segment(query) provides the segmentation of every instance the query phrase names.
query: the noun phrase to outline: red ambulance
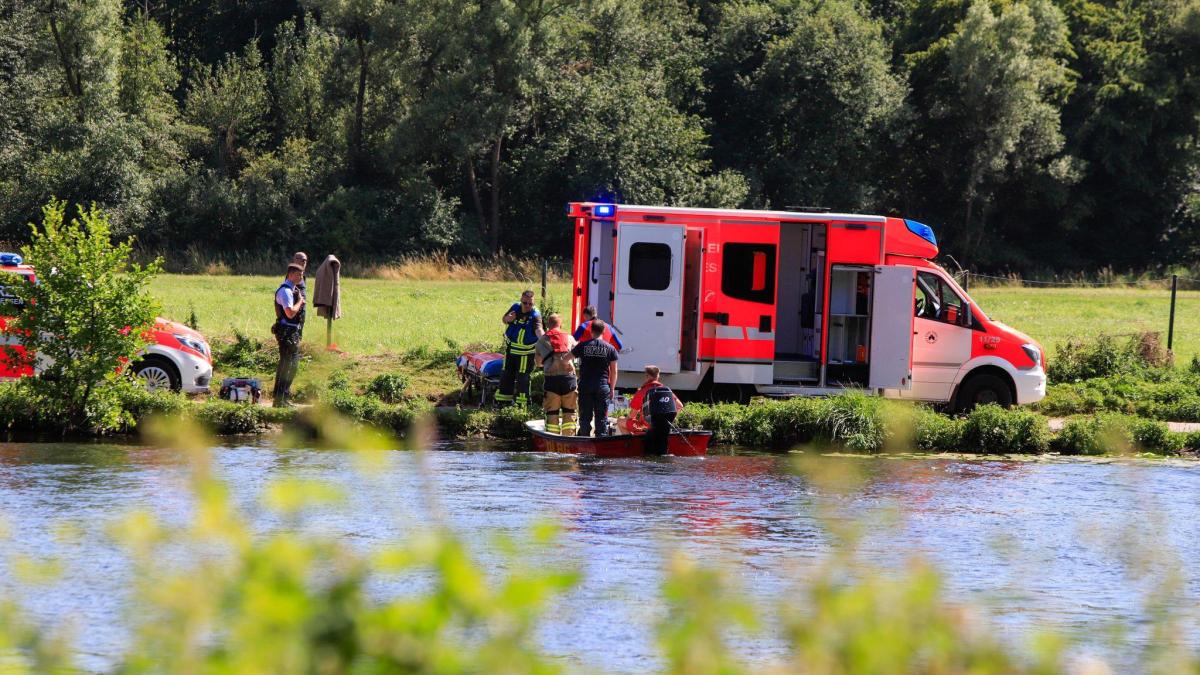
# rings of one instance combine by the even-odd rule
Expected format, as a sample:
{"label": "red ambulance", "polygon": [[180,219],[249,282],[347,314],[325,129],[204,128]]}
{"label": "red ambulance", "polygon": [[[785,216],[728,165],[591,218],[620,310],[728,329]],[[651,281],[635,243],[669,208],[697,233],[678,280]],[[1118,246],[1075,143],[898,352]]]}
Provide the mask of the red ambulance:
{"label": "red ambulance", "polygon": [[[211,350],[203,335],[185,325],[159,317],[147,336],[149,342],[133,366],[133,371],[150,390],[167,389],[192,393],[207,392],[212,375],[212,359]],[[24,264],[20,255],[13,253],[0,253],[0,272],[19,277],[26,283],[36,283],[36,270],[30,265]],[[7,287],[9,277],[0,277],[0,329],[4,326],[5,320],[21,310],[20,301]],[[0,357],[0,380],[9,380],[34,374],[30,367],[19,367]],[[7,340],[15,352],[23,353],[24,349],[16,338],[0,336],[0,340]]]}
{"label": "red ambulance", "polygon": [[801,210],[777,211],[683,208],[582,202],[568,205],[574,228],[572,325],[579,321],[584,306],[596,304],[600,318],[613,325],[626,347],[619,360],[619,387],[637,387],[645,365],[659,365],[665,383],[674,389],[743,400],[755,393],[772,396],[823,395],[854,388],[888,397],[948,404],[959,410],[990,401],[1005,405],[1033,403],[1045,397],[1044,349],[1030,337],[987,316],[950,275],[931,260],[939,253],[933,231],[927,225],[901,218]]}

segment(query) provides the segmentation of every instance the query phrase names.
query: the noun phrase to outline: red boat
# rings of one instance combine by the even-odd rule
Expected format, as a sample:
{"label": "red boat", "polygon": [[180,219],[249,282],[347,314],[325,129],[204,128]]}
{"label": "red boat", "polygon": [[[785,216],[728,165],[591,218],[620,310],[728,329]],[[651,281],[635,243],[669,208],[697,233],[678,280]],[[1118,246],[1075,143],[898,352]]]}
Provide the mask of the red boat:
{"label": "red boat", "polygon": [[[546,432],[542,420],[525,422],[531,434],[534,450],[540,452],[547,452],[595,455],[601,457],[633,457],[645,455],[645,435],[623,434],[597,437],[565,436]],[[668,438],[668,454],[676,456],[704,456],[712,436],[712,431],[690,430],[680,430],[670,434]]]}

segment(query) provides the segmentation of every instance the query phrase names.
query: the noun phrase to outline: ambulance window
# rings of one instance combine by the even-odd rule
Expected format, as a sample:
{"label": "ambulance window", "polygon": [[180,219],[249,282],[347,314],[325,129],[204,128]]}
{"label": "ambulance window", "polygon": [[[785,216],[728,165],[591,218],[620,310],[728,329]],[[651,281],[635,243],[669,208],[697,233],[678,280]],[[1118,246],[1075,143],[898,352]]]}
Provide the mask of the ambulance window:
{"label": "ambulance window", "polygon": [[772,304],[775,299],[776,246],[771,244],[727,243],[724,248],[722,262],[722,293],[733,298],[759,303]]}
{"label": "ambulance window", "polygon": [[630,261],[629,265],[628,282],[630,288],[637,290],[661,291],[667,289],[671,282],[671,261],[672,255],[670,245],[658,243],[638,242],[631,245],[629,253]]}
{"label": "ambulance window", "polygon": [[917,317],[958,325],[967,325],[967,315],[965,303],[947,282],[939,276],[929,272],[920,272],[918,276],[914,310]]}

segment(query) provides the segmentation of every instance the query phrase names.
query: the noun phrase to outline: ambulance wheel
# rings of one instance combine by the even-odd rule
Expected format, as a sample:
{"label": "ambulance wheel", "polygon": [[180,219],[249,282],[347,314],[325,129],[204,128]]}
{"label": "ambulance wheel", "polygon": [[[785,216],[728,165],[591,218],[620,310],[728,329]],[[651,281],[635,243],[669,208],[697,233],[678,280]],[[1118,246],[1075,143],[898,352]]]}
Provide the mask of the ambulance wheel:
{"label": "ambulance wheel", "polygon": [[180,391],[182,379],[175,365],[167,358],[155,355],[148,355],[136,363],[133,368],[133,373],[146,387],[150,391]]}
{"label": "ambulance wheel", "polygon": [[1014,404],[1012,391],[1008,383],[1002,377],[989,373],[981,373],[969,377],[961,386],[955,406],[958,412],[969,412],[979,405],[993,403],[1009,409]]}
{"label": "ambulance wheel", "polygon": [[748,404],[755,391],[753,387],[745,384],[725,383],[716,383],[711,386],[709,400],[714,403],[729,402],[743,404]]}

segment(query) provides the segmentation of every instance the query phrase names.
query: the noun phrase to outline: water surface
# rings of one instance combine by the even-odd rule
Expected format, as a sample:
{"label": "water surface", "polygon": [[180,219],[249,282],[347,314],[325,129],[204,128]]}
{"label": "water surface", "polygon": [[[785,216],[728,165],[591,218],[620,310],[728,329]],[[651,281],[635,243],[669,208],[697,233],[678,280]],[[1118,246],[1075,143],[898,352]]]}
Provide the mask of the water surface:
{"label": "water surface", "polygon": [[[1053,626],[1085,640],[1085,647],[1119,659],[1124,650],[1099,644],[1104,624],[1133,626],[1132,643],[1145,639],[1144,591],[1170,569],[1184,578],[1178,606],[1194,608],[1200,593],[1200,548],[1200,465],[1153,463],[1034,462],[943,459],[857,459],[866,479],[847,492],[830,492],[797,474],[788,455],[733,454],[696,458],[602,460],[446,445],[430,453],[388,452],[381,472],[364,478],[350,453],[276,448],[267,440],[214,448],[215,465],[257,532],[285,527],[285,522],[259,505],[258,496],[267,482],[285,475],[326,480],[345,489],[346,503],[302,524],[366,550],[431,527],[430,503],[494,569],[506,564],[493,545],[496,534],[520,534],[548,517],[563,524],[562,542],[544,563],[577,567],[584,574],[582,584],[553,607],[539,635],[545,647],[569,661],[621,672],[655,667],[653,625],[663,614],[657,597],[665,553],[681,547],[702,560],[729,565],[735,579],[761,604],[796,601],[797,584],[831,547],[826,518],[834,517],[863,527],[862,556],[886,568],[901,568],[912,554],[931,560],[945,573],[951,599],[989,605],[1006,637],[1018,642],[1038,626]],[[50,625],[73,624],[82,666],[106,670],[127,645],[128,559],[105,533],[111,523],[130,509],[147,509],[169,523],[185,523],[191,510],[185,466],[178,452],[134,445],[0,444],[0,513],[9,531],[3,555],[53,556],[64,562],[64,576],[47,587],[25,588],[0,564],[0,592],[18,599],[35,619]],[[783,648],[768,632],[737,642],[746,659],[769,663]],[[1141,550],[1169,554],[1151,563],[1144,576],[1130,576],[1130,563]],[[78,529],[81,536],[67,539],[55,535],[65,524]],[[381,585],[373,591],[383,596],[405,590]]]}

